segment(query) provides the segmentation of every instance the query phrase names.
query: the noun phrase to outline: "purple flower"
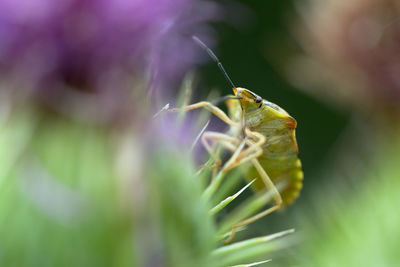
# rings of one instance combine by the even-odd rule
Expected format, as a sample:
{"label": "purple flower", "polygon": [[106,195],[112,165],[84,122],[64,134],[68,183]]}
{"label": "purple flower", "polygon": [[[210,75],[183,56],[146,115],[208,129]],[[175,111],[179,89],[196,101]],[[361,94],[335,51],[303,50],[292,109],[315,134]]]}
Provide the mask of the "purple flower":
{"label": "purple flower", "polygon": [[[99,106],[106,113],[117,113],[126,108],[125,102],[132,97],[132,90],[146,89],[134,96],[145,97],[149,88],[165,87],[178,78],[196,59],[196,49],[190,38],[192,34],[208,35],[210,31],[205,23],[216,15],[216,6],[210,2],[190,0],[65,0],[60,1],[40,0],[0,0],[0,77],[12,83],[14,88],[23,89],[29,96],[33,95],[61,110],[74,108],[75,100],[85,102],[85,96],[90,96],[86,103],[95,103],[95,109],[89,112],[97,114]],[[81,107],[86,105],[77,104]]]}

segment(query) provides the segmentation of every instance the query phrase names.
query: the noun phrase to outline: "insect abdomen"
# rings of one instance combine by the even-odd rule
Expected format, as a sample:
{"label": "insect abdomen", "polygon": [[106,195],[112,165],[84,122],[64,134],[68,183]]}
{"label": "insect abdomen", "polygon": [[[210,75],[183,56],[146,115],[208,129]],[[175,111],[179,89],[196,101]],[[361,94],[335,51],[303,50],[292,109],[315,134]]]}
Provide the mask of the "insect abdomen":
{"label": "insect abdomen", "polygon": [[[266,142],[262,147],[263,153],[258,159],[261,165],[273,182],[279,189],[284,205],[290,205],[298,196],[302,187],[303,177],[303,173],[300,159],[298,157],[298,149],[296,140],[294,127],[287,127],[283,120],[283,124],[278,123],[263,123],[261,127],[259,126],[250,130],[262,133],[267,138]],[[254,167],[251,167],[245,175],[248,180],[252,180],[260,177]],[[254,184],[254,188],[257,190],[261,190],[266,187],[261,179],[257,179]],[[279,125],[281,127],[275,127]]]}
{"label": "insect abdomen", "polygon": [[[303,173],[300,160],[296,157],[278,159],[274,159],[263,157],[259,158],[259,162],[273,182],[278,188],[281,194],[284,205],[289,205],[296,199],[299,194],[302,187]],[[257,190],[261,190],[265,188],[265,186],[261,179],[258,179],[253,186]],[[258,176],[254,168],[253,172],[251,169],[246,176],[250,179]],[[257,176],[252,176],[255,174]]]}
{"label": "insect abdomen", "polygon": [[[282,199],[284,205],[288,205],[292,203],[298,196],[300,192],[302,187],[303,177],[303,172],[301,167],[301,163],[298,157],[282,158],[279,159],[275,158],[268,158],[267,156],[263,156],[258,159],[261,165],[267,173],[271,179],[273,183],[277,186],[281,194]],[[254,182],[253,188],[257,190],[262,190],[266,187],[263,182],[259,177],[258,172],[252,166],[245,175],[247,180],[250,181],[255,178],[259,178]]]}

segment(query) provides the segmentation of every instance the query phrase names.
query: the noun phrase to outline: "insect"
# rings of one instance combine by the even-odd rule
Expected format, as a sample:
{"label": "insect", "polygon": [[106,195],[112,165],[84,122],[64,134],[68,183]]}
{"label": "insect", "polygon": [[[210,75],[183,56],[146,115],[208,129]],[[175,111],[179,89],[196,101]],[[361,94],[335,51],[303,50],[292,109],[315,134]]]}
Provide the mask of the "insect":
{"label": "insect", "polygon": [[[233,237],[236,230],[272,212],[292,203],[297,197],[302,187],[303,175],[301,163],[298,157],[298,147],[295,135],[296,120],[280,107],[266,100],[249,90],[241,87],[236,87],[228,75],[219,59],[200,39],[194,36],[194,41],[207,51],[207,52],[216,63],[233,89],[234,96],[228,96],[225,101],[228,107],[228,115],[212,103],[204,101],[193,104],[177,109],[173,109],[169,111],[187,111],[201,108],[205,108],[226,123],[231,126],[230,133],[204,132],[202,142],[207,150],[212,153],[213,144],[218,144],[234,152],[229,164],[225,165],[223,171],[227,171],[246,162],[250,162],[252,166],[245,173],[245,178],[250,181],[256,177],[260,178],[253,183],[253,188],[257,191],[266,190],[272,192],[275,205],[234,225],[231,235],[225,242],[229,242]],[[276,187],[276,184],[280,185],[280,193]]]}

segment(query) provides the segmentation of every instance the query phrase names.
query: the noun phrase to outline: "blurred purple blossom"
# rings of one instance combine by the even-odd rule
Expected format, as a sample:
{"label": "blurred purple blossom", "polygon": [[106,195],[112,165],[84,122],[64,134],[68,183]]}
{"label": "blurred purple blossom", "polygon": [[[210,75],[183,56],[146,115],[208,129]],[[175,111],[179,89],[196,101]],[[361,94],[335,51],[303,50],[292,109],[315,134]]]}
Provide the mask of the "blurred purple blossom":
{"label": "blurred purple blossom", "polygon": [[100,0],[64,0],[60,1],[40,0],[0,0],[0,78],[12,82],[14,88],[35,96],[55,106],[62,106],[64,99],[70,105],[71,96],[83,93],[90,96],[96,96],[96,101],[103,110],[112,109],[119,109],[125,106],[123,103],[132,97],[132,91],[138,88],[146,90],[168,85],[182,75],[196,60],[196,55],[199,51],[192,42],[191,35],[210,36],[211,30],[205,23],[216,17],[218,7],[212,2],[189,0],[116,0],[112,1]]}

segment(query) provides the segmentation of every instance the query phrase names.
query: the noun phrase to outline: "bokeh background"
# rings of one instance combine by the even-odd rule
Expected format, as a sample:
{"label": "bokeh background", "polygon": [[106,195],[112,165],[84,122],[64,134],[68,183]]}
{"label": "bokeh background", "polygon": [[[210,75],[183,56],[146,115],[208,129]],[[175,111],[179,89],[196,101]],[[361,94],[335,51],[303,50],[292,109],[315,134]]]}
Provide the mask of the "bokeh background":
{"label": "bokeh background", "polygon": [[[220,1],[216,2],[183,0],[115,2],[65,0],[61,6],[43,0],[20,4],[5,0],[0,2],[0,65],[0,266],[224,266],[233,264],[230,258],[220,259],[210,252],[222,245],[214,241],[218,230],[212,217],[208,215],[209,205],[200,199],[205,184],[192,176],[206,156],[201,146],[196,146],[194,159],[189,147],[207,119],[190,114],[184,121],[167,115],[164,121],[154,120],[153,115],[168,103],[175,106],[208,98],[214,100],[223,95],[232,94],[231,89],[215,64],[191,39],[192,34],[200,36],[217,54],[235,85],[249,89],[283,108],[298,121],[297,138],[304,171],[304,183],[300,197],[294,204],[254,223],[238,235],[239,239],[255,237],[293,228],[297,231],[283,242],[268,248],[255,259],[273,259],[269,266],[398,266],[400,259],[400,193],[400,134],[400,6],[396,1],[361,0],[350,3],[344,0]],[[246,191],[243,196],[226,209],[232,210],[253,193]],[[213,118],[208,128],[221,131],[227,129]],[[187,87],[193,90],[191,99],[184,98]]]}

